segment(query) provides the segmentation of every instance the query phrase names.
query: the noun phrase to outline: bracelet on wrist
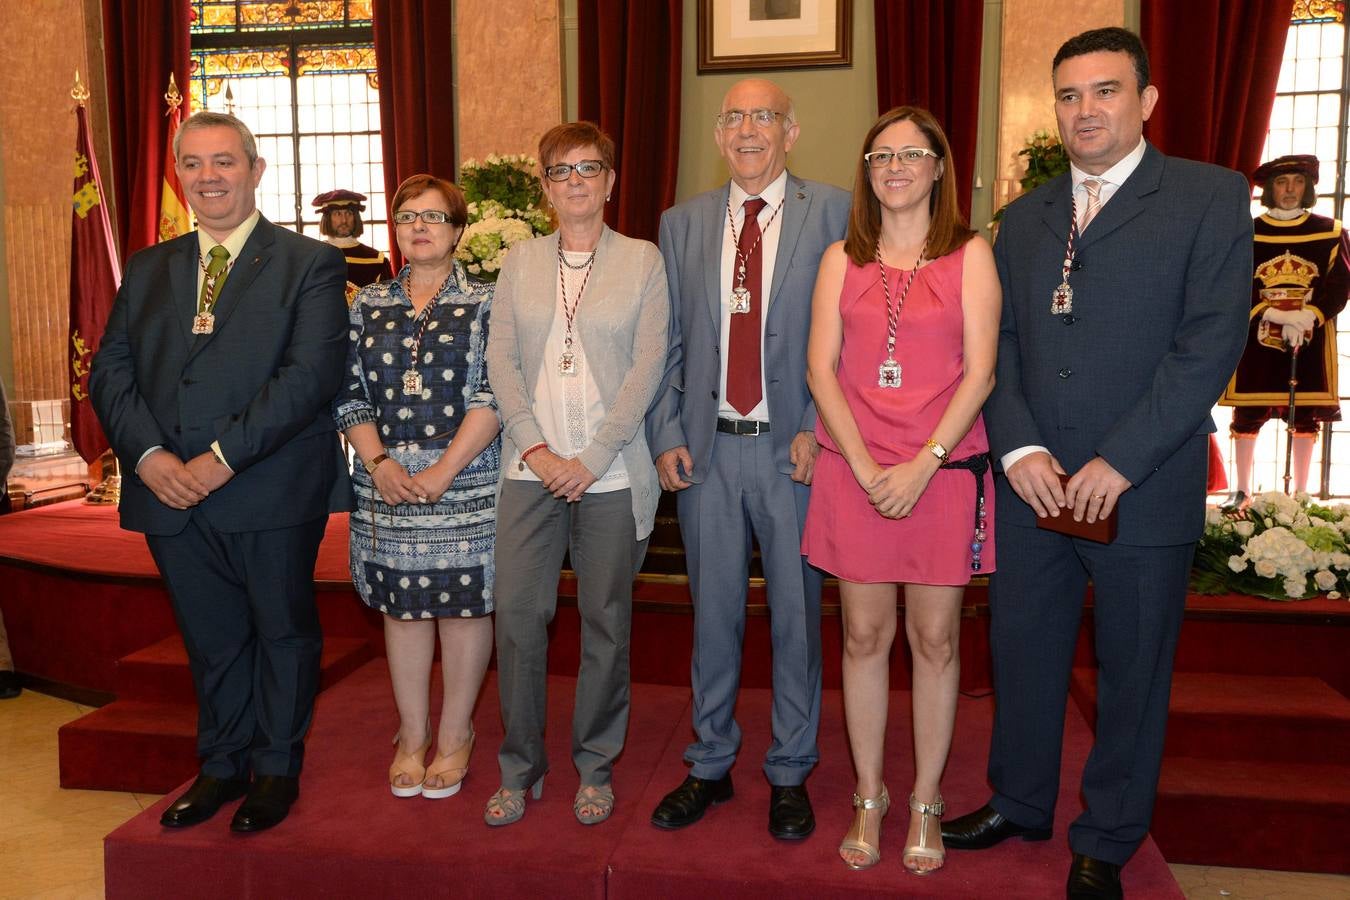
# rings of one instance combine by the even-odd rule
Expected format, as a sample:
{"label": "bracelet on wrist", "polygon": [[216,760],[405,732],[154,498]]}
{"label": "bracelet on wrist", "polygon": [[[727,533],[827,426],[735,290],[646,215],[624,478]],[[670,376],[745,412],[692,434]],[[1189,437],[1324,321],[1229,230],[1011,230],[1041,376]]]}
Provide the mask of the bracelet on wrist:
{"label": "bracelet on wrist", "polygon": [[940,463],[945,465],[949,460],[949,454],[946,448],[941,444],[931,438],[925,441],[925,446],[933,455],[939,459]]}
{"label": "bracelet on wrist", "polygon": [[529,455],[547,447],[547,442],[540,442],[528,448],[521,453],[520,456],[521,461],[524,461]]}
{"label": "bracelet on wrist", "polygon": [[363,461],[363,465],[369,475],[373,476],[380,464],[389,459],[388,455],[382,452],[368,461]]}

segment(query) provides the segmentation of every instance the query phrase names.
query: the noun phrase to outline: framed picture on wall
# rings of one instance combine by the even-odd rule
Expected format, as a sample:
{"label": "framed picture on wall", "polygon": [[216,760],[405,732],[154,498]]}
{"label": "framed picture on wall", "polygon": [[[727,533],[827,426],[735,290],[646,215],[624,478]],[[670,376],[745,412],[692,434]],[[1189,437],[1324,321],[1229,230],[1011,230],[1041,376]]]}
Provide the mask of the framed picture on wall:
{"label": "framed picture on wall", "polygon": [[852,0],[698,0],[698,72],[706,72],[852,65],[851,34]]}

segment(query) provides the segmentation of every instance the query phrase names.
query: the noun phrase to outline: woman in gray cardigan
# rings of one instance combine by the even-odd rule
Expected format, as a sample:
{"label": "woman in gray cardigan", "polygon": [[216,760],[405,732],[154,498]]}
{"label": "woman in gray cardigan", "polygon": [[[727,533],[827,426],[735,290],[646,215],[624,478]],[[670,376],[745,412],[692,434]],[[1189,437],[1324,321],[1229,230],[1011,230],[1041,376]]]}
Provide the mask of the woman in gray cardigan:
{"label": "woman in gray cardigan", "polygon": [[539,150],[545,192],[557,212],[559,231],[513,247],[497,283],[487,354],[488,373],[504,428],[496,552],[496,634],[500,698],[505,734],[499,757],[502,786],[485,807],[485,822],[495,826],[516,822],[524,813],[526,788],[538,799],[548,764],[544,748],[547,627],[554,615],[562,556],[568,551],[577,577],[582,646],[573,720],[573,761],[581,777],[573,812],[583,825],[608,819],[614,804],[610,770],[625,741],[629,707],[629,644],[632,582],[644,557],[660,491],[642,425],[663,373],[670,308],[661,254],[652,243],[627,238],[605,227],[603,209],[615,182],[613,141],[592,124],[583,122],[556,126],[542,137]]}

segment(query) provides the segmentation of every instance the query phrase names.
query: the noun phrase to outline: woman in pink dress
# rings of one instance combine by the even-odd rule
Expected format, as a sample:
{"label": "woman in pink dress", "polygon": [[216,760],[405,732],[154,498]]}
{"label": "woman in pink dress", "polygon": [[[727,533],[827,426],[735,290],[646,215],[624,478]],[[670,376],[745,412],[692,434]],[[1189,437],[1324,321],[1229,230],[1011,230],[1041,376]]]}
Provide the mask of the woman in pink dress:
{"label": "woman in pink dress", "polygon": [[909,799],[911,818],[902,864],[915,875],[933,872],[945,863],[938,820],[944,811],[939,785],[953,733],[959,676],[958,640],[962,597],[972,575],[994,569],[992,476],[981,408],[992,387],[1002,297],[991,249],[960,217],[950,168],[948,140],[929,111],[903,106],[881,116],[862,144],[847,239],[827,249],[815,288],[807,374],[819,415],[817,432],[820,444],[802,549],[813,565],[839,577],[845,635],[843,674],[845,714],[857,779],[854,822],[839,849],[849,866],[862,869],[879,861],[880,824],[890,805],[881,771],[889,692],[889,656],[897,625],[897,587],[905,585],[905,629],[914,660],[912,683],[915,780]]}

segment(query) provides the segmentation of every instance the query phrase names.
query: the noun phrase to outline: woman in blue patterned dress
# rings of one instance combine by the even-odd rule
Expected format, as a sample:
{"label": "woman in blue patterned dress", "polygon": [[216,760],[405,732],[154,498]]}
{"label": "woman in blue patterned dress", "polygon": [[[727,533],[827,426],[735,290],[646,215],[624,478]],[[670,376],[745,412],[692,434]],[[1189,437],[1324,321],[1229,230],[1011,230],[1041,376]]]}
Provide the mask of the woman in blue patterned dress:
{"label": "woman in blue patterned dress", "polygon": [[[389,781],[394,796],[444,798],[459,792],[474,743],[471,715],[492,648],[495,517],[495,491],[500,467],[499,422],[485,376],[485,350],[492,286],[470,282],[452,255],[468,219],[461,190],[446,180],[417,174],[402,182],[391,203],[398,244],[407,262],[395,280],[362,288],[351,308],[347,382],[335,403],[335,417],[359,458],[353,476],[358,503],[351,517],[350,554],[353,583],[365,604],[382,612],[389,667],[400,723]],[[441,642],[444,694],[433,762],[425,765],[431,743],[429,683],[437,636]]]}

